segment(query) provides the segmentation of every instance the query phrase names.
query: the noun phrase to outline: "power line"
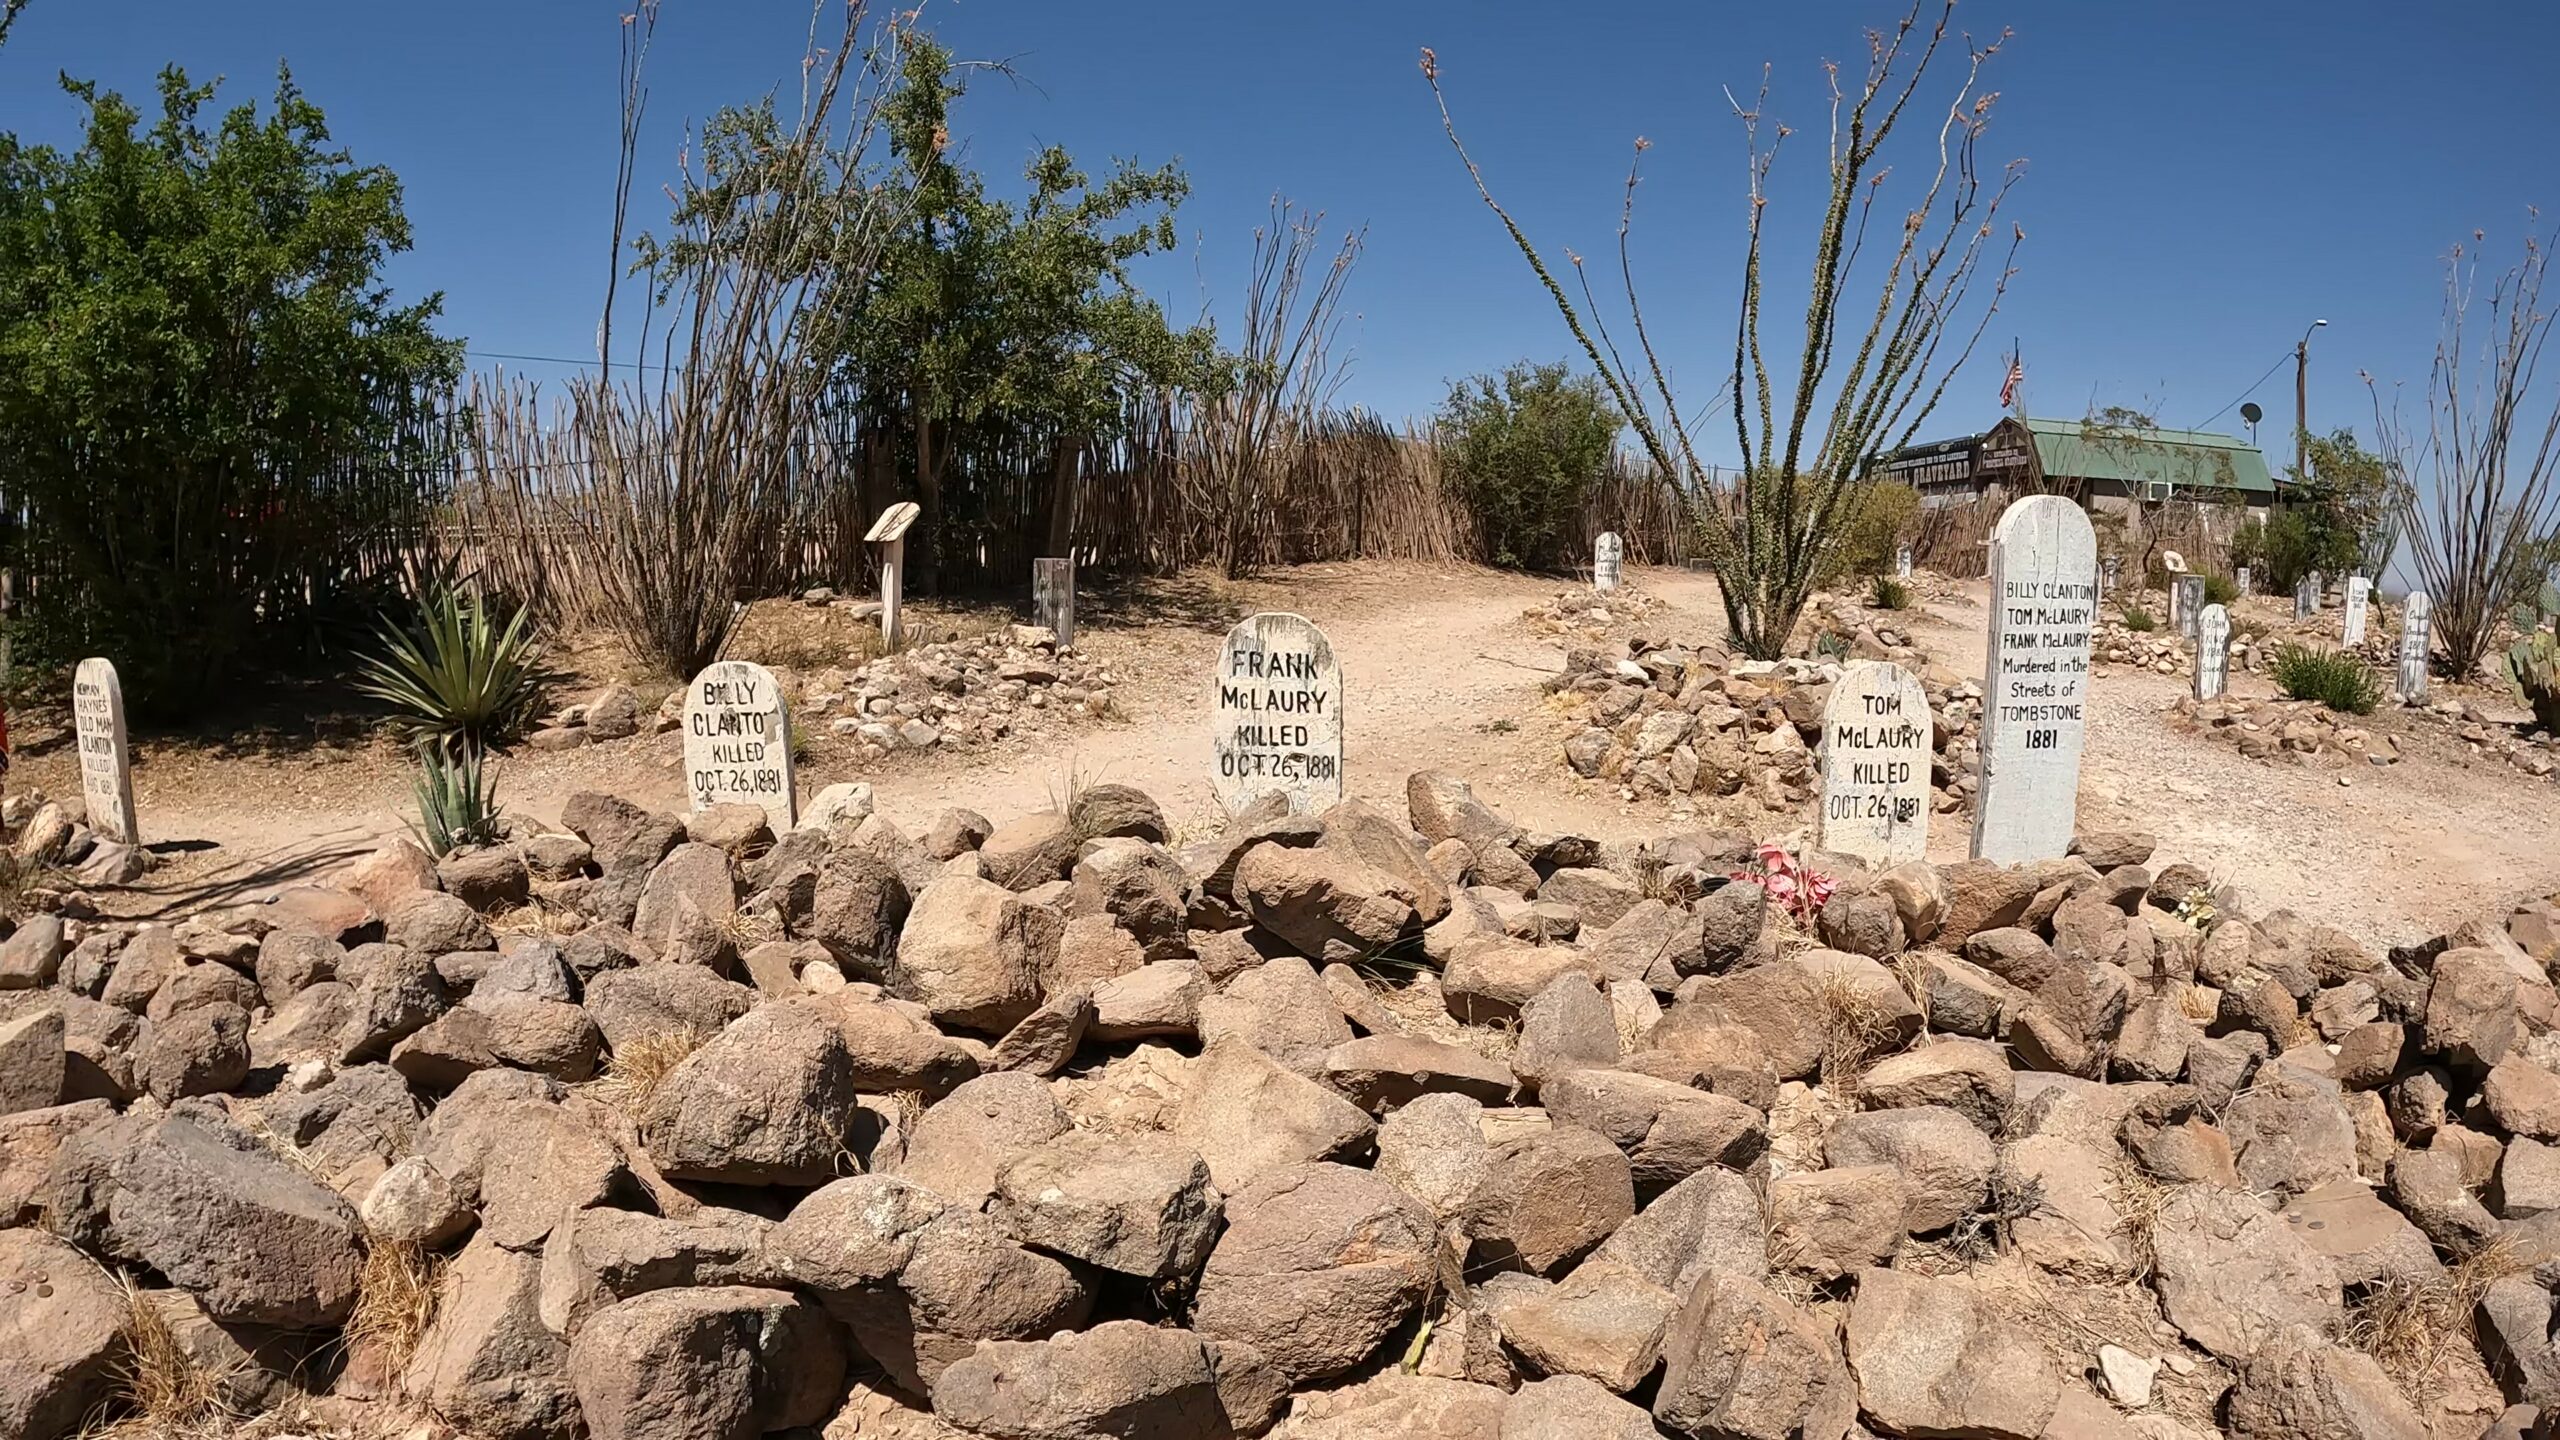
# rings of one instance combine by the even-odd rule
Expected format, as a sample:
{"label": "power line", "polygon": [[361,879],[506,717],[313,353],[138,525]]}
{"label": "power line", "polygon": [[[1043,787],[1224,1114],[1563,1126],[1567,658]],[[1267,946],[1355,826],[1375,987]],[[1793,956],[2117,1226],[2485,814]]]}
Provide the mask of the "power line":
{"label": "power line", "polygon": [[2279,356],[2258,379],[2206,419],[2189,428],[2199,430],[2212,423],[2246,399],[2281,367],[2293,352],[2289,349]]}
{"label": "power line", "polygon": [[[555,364],[584,368],[596,368],[600,362],[592,358],[578,359],[513,352],[500,352],[466,348],[465,354],[476,358]],[[615,361],[610,363],[617,368],[639,368],[639,362]]]}

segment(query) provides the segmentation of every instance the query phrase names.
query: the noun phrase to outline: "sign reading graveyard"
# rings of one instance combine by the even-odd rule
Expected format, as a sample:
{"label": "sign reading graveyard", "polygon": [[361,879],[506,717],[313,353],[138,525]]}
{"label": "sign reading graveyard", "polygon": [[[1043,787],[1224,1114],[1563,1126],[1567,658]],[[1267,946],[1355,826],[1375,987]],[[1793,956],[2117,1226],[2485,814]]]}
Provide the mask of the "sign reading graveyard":
{"label": "sign reading graveyard", "polygon": [[1264,612],[1247,617],[1230,631],[1219,655],[1213,683],[1214,788],[1222,804],[1235,813],[1260,795],[1285,794],[1293,814],[1323,811],[1343,798],[1343,684],[1340,666],[1325,635],[1302,616],[1284,612]]}
{"label": "sign reading graveyard", "polygon": [[1821,849],[1855,856],[1877,869],[1925,858],[1934,724],[1924,688],[1910,672],[1890,662],[1862,661],[1848,665],[1826,704],[1822,729]]}
{"label": "sign reading graveyard", "polygon": [[683,720],[683,764],[692,809],[701,810],[722,803],[755,804],[765,809],[776,833],[790,829],[796,821],[795,781],[787,707],[778,681],[769,670],[750,661],[718,661],[697,674],[687,687]]}
{"label": "sign reading graveyard", "polygon": [[1995,527],[1991,544],[1989,625],[1981,783],[1972,854],[2006,864],[2063,856],[2074,833],[2098,567],[2096,537],[2087,517],[2073,501],[2051,495],[2026,497],[2010,505]]}
{"label": "sign reading graveyard", "polygon": [[126,718],[118,674],[111,660],[95,657],[83,660],[75,670],[73,708],[82,787],[90,826],[102,837],[125,844],[139,844],[138,822],[133,798]]}

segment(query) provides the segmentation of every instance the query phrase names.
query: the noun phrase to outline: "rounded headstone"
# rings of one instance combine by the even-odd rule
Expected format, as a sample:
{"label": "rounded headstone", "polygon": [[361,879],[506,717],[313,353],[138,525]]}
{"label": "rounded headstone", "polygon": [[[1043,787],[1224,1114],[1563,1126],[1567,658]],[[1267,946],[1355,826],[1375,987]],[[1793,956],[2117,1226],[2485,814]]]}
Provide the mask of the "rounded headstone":
{"label": "rounded headstone", "polygon": [[2096,613],[2097,540],[2086,513],[2064,496],[2029,496],[2010,505],[1995,526],[1991,545],[1989,642],[1987,648],[1980,788],[1972,853],[2005,864],[2062,857],[2074,833],[2092,627]]}
{"label": "rounded headstone", "polygon": [[1267,793],[1285,795],[1292,813],[1317,813],[1341,801],[1344,793],[1343,686],[1341,668],[1324,633],[1301,615],[1266,611],[1246,618],[1230,631],[1220,652],[1213,682],[1213,783],[1220,802],[1233,814]]}
{"label": "rounded headstone", "polygon": [[1594,590],[1601,592],[1614,591],[1620,582],[1623,559],[1623,540],[1616,532],[1603,532],[1595,541],[1594,574]]}
{"label": "rounded headstone", "polygon": [[757,805],[765,810],[777,835],[792,828],[796,820],[795,777],[787,706],[778,680],[769,670],[750,661],[717,661],[696,675],[686,689],[683,722],[683,765],[691,808],[697,812],[724,803]]}
{"label": "rounded headstone", "polygon": [[82,787],[90,824],[105,839],[129,845],[139,843],[138,825],[132,789],[127,726],[119,676],[111,660],[93,656],[76,666],[74,681],[74,719]]}
{"label": "rounded headstone", "polygon": [[1856,856],[1878,870],[1926,857],[1933,723],[1925,689],[1909,671],[1891,662],[1861,661],[1848,665],[1826,704],[1822,730],[1823,789],[1819,849]]}
{"label": "rounded headstone", "polygon": [[2414,702],[2424,698],[2427,687],[2431,603],[2425,591],[2411,592],[2405,606],[2402,637],[2398,657],[2397,692],[2402,699]]}

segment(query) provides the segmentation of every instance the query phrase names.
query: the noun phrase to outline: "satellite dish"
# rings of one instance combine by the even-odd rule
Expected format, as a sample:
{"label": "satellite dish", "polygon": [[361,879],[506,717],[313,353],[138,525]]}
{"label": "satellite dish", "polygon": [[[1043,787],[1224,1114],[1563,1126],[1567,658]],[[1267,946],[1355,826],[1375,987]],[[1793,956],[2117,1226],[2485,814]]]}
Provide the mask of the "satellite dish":
{"label": "satellite dish", "polygon": [[2262,420],[2264,411],[2255,401],[2244,403],[2240,409],[2240,413],[2245,422],[2254,426]]}

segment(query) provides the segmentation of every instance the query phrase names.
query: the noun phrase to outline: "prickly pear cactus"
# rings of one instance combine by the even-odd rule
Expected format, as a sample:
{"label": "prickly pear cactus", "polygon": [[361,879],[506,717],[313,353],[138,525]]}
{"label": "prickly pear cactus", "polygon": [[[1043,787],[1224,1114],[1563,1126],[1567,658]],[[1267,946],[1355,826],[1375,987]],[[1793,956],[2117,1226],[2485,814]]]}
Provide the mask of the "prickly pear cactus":
{"label": "prickly pear cactus", "polygon": [[2518,605],[2512,615],[2522,637],[2507,652],[2508,671],[2544,731],[2560,736],[2560,586],[2548,582],[2541,587],[2535,605]]}

